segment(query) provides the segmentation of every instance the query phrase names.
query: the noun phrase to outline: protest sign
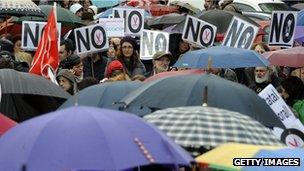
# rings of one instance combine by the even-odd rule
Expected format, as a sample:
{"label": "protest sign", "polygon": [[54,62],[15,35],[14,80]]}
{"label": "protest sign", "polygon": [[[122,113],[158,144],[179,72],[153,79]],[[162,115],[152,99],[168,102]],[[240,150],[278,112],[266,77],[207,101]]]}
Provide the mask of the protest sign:
{"label": "protest sign", "polygon": [[104,26],[106,32],[108,37],[123,37],[124,35],[124,19],[120,18],[100,18],[99,21],[100,24]]}

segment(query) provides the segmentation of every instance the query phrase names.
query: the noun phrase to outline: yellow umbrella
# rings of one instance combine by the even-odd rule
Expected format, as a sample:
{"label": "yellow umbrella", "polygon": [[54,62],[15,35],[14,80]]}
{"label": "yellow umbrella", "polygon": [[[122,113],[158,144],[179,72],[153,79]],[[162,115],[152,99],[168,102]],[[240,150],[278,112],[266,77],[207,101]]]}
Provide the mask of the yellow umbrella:
{"label": "yellow umbrella", "polygon": [[242,168],[233,165],[233,159],[236,158],[250,158],[254,156],[259,150],[266,149],[266,150],[279,149],[284,148],[284,146],[273,146],[251,145],[247,144],[231,143],[226,143],[222,145],[221,145],[214,149],[204,154],[199,156],[196,158],[196,162],[201,165],[204,166],[208,165],[209,168],[225,170],[239,170]]}

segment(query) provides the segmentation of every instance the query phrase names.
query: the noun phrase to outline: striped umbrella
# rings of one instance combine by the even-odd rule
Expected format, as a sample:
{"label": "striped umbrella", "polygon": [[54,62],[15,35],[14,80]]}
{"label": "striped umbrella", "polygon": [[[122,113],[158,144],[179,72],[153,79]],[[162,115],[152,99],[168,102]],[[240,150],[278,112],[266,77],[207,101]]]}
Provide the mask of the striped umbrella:
{"label": "striped umbrella", "polygon": [[173,139],[178,144],[184,147],[188,147],[196,149],[203,147],[209,149],[228,142],[233,142],[249,144],[266,145],[283,145],[280,141],[276,139],[269,129],[265,127],[255,120],[245,115],[239,113],[212,107],[204,107],[197,106],[193,107],[186,107],[170,108],[157,111],[144,117],[145,120],[155,125]]}

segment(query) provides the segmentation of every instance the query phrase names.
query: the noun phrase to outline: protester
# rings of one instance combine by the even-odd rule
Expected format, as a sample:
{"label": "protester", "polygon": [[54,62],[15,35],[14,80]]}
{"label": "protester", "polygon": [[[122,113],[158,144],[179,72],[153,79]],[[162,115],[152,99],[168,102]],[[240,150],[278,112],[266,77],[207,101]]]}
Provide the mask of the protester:
{"label": "protester", "polygon": [[77,84],[78,83],[81,81],[82,81],[84,73],[83,72],[83,66],[84,68],[81,58],[77,55],[74,54],[72,55],[64,61],[64,67],[62,68],[66,69],[70,69],[75,76]]}
{"label": "protester", "polygon": [[61,41],[60,46],[59,55],[60,61],[64,61],[67,58],[72,55],[73,51],[73,45],[70,39],[66,39],[66,40]]}
{"label": "protester", "polygon": [[205,0],[204,7],[204,8],[206,11],[209,10],[213,10],[218,8],[218,7],[215,2],[214,0]]}
{"label": "protester", "polygon": [[123,65],[127,73],[130,77],[132,77],[136,75],[144,75],[146,71],[146,69],[143,63],[140,61],[138,51],[138,47],[135,39],[131,37],[125,37],[121,39],[120,46],[121,46],[120,49],[121,53],[117,58]]}
{"label": "protester", "polygon": [[304,84],[300,78],[293,76],[291,76],[282,81],[281,86],[278,90],[283,98],[289,106],[290,106],[296,111],[301,122],[304,124]]}
{"label": "protester", "polygon": [[69,10],[74,14],[79,17],[81,18],[83,13],[83,9],[82,5],[78,4],[80,3],[76,3],[72,5],[71,5]]}
{"label": "protester", "polygon": [[160,52],[156,52],[153,56],[153,61],[152,59],[153,66],[153,70],[147,73],[145,76],[148,77],[152,76],[159,73],[168,71],[169,69],[169,65],[172,58],[173,58],[171,53],[169,53],[162,51],[158,51]]}
{"label": "protester", "polygon": [[89,7],[89,6],[93,5],[92,4],[91,0],[83,0],[83,9],[86,13]]}
{"label": "protester", "polygon": [[127,73],[126,72],[125,68],[122,63],[118,60],[114,60],[110,62],[107,68],[107,73],[106,78],[105,78],[100,82],[120,81],[127,80],[131,80]]}
{"label": "protester", "polygon": [[237,7],[234,3],[233,5],[233,0],[224,0],[220,1],[220,8],[223,10],[234,12],[238,13],[242,13],[241,12]]}
{"label": "protester", "polygon": [[98,14],[98,8],[96,6],[92,5],[88,7],[87,12],[88,12],[93,14],[93,16],[97,14]]}
{"label": "protester", "polygon": [[78,83],[78,91],[80,91],[90,86],[92,86],[98,84],[99,81],[96,79],[92,77],[88,77],[84,78],[81,82]]}
{"label": "protester", "polygon": [[76,80],[74,75],[70,70],[66,69],[62,69],[57,75],[57,78],[56,76],[59,85],[66,91],[70,94],[73,95],[75,91],[76,87]]}
{"label": "protester", "polygon": [[236,73],[232,70],[228,68],[227,69],[219,68],[212,68],[211,71],[211,73],[221,77],[228,80],[235,82],[238,82],[238,79]]}
{"label": "protester", "polygon": [[108,61],[106,57],[101,54],[103,53],[93,53],[91,57],[88,57],[84,58],[83,62],[84,68],[84,77],[93,77],[99,81],[103,79],[104,77],[104,75]]}
{"label": "protester", "polygon": [[296,69],[291,72],[291,76],[295,76],[299,78],[304,82],[304,67]]}

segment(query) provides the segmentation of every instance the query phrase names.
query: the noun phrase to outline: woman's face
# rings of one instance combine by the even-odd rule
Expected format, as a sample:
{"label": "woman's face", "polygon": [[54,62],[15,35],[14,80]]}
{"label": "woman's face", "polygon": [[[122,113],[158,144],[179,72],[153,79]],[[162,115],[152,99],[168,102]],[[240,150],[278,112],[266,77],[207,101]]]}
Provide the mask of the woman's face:
{"label": "woman's face", "polygon": [[16,41],[16,42],[14,46],[14,52],[16,53],[24,51],[21,47],[21,40],[20,40]]}
{"label": "woman's face", "polygon": [[123,56],[130,58],[133,54],[134,50],[132,44],[128,42],[124,42],[121,47]]}
{"label": "woman's face", "polygon": [[254,48],[255,51],[261,54],[263,54],[265,51],[266,50],[262,47],[264,46],[258,45]]}

